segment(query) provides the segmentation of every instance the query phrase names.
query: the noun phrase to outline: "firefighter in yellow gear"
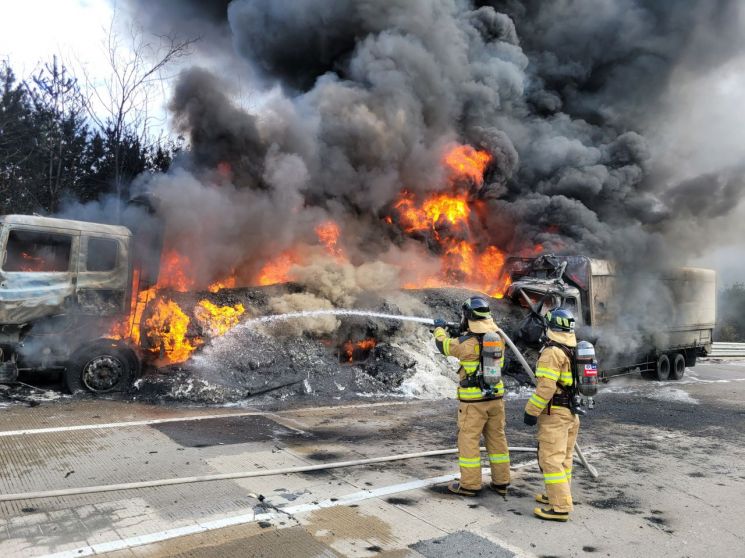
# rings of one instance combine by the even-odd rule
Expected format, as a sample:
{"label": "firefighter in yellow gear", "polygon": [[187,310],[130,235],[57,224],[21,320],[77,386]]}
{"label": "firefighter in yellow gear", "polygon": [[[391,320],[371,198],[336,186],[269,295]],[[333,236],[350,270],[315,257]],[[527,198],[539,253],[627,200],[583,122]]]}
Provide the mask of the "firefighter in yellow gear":
{"label": "firefighter in yellow gear", "polygon": [[[451,492],[465,496],[475,496],[482,488],[480,440],[483,433],[491,470],[490,488],[505,498],[510,480],[510,458],[505,433],[504,386],[501,380],[496,385],[485,388],[479,385],[478,372],[482,364],[481,341],[484,334],[499,331],[491,315],[488,300],[483,296],[470,297],[464,304],[461,325],[462,336],[456,338],[450,337],[444,327],[437,327],[433,332],[437,347],[442,354],[458,358],[460,362],[457,395],[459,401],[458,418],[458,443],[460,480],[451,482],[448,487]],[[443,320],[435,320],[435,325],[444,325]],[[502,354],[500,365],[502,367],[504,358]]]}
{"label": "firefighter in yellow gear", "polygon": [[536,495],[535,500],[545,505],[534,509],[534,515],[542,519],[556,521],[567,521],[573,508],[573,503],[570,489],[572,474],[573,452],[579,429],[579,419],[571,410],[571,388],[573,384],[572,365],[572,355],[577,343],[574,331],[574,317],[569,310],[558,308],[546,314],[546,336],[548,340],[542,349],[536,365],[536,388],[525,407],[524,422],[529,425],[538,424],[538,462],[543,475],[546,493]]}

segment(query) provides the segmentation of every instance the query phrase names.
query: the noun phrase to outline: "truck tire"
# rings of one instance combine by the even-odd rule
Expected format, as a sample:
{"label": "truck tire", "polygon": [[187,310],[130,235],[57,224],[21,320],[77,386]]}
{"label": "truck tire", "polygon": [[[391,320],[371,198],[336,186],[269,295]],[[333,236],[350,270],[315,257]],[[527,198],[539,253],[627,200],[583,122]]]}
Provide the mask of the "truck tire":
{"label": "truck tire", "polygon": [[659,381],[667,381],[670,376],[670,371],[671,367],[670,360],[667,354],[662,354],[657,358],[656,369],[656,379]]}
{"label": "truck tire", "polygon": [[681,353],[676,353],[674,356],[670,371],[670,380],[678,380],[682,379],[685,373],[686,365],[686,361],[685,356]]}
{"label": "truck tire", "polygon": [[136,365],[126,349],[121,348],[110,342],[99,342],[82,348],[75,353],[65,371],[64,376],[65,385],[68,391],[73,394],[79,391],[86,391],[94,393],[107,393],[127,390],[136,376]]}
{"label": "truck tire", "polygon": [[685,364],[687,368],[692,368],[696,366],[697,358],[697,353],[693,350],[689,350],[685,352]]}

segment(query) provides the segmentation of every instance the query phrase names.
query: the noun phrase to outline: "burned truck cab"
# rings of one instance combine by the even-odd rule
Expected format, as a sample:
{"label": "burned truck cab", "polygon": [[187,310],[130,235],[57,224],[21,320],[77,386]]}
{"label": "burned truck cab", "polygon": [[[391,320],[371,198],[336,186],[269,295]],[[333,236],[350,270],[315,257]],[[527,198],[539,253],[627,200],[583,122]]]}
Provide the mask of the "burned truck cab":
{"label": "burned truck cab", "polygon": [[567,269],[567,262],[549,255],[536,258],[510,258],[506,264],[510,274],[511,284],[505,296],[514,303],[526,308],[529,312],[520,330],[520,337],[526,344],[533,345],[538,343],[543,331],[543,317],[547,311],[561,306],[572,311],[579,328],[590,321],[585,317],[586,309],[581,290],[564,280]]}
{"label": "burned truck cab", "polygon": [[66,385],[71,391],[84,390],[103,392],[124,389],[139,372],[137,352],[124,341],[106,335],[129,314],[132,295],[132,261],[131,254],[132,234],[127,227],[35,216],[9,215],[0,217],[0,324],[0,382],[13,382],[19,370],[42,370],[57,369],[63,372]]}

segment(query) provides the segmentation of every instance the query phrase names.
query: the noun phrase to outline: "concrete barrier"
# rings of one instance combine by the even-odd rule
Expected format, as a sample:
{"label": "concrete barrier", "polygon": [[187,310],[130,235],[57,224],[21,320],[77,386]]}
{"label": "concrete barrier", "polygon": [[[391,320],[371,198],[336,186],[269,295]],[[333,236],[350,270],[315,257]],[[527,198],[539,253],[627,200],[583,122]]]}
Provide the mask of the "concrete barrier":
{"label": "concrete barrier", "polygon": [[712,346],[712,352],[707,356],[715,358],[735,358],[740,357],[745,358],[745,343],[715,342]]}

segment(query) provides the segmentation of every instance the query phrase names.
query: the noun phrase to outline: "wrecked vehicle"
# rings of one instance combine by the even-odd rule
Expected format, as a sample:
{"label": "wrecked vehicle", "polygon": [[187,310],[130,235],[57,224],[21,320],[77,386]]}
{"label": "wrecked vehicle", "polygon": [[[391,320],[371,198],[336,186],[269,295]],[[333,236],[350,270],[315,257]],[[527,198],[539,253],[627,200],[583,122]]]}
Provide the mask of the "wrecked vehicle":
{"label": "wrecked vehicle", "polygon": [[587,339],[596,345],[601,365],[601,376],[608,377],[626,373],[639,369],[643,376],[661,381],[682,379],[687,367],[695,366],[697,357],[704,357],[711,351],[715,321],[716,293],[716,275],[713,270],[688,267],[646,273],[639,271],[623,272],[612,262],[580,256],[562,256],[544,255],[536,258],[508,258],[507,269],[512,283],[506,292],[506,298],[530,311],[516,335],[525,345],[535,345],[542,330],[542,315],[551,308],[562,306],[571,310],[575,316],[578,338]]}
{"label": "wrecked vehicle", "polygon": [[133,270],[138,269],[137,286],[157,281],[157,271],[135,260],[137,242],[128,227],[36,216],[8,215],[0,217],[0,354],[0,383],[11,383],[17,380],[19,371],[57,370],[62,372],[66,388],[72,392],[83,390],[99,393],[124,390],[139,376],[141,368],[141,350],[130,342],[127,335],[113,336],[109,332],[127,325],[133,299]]}

